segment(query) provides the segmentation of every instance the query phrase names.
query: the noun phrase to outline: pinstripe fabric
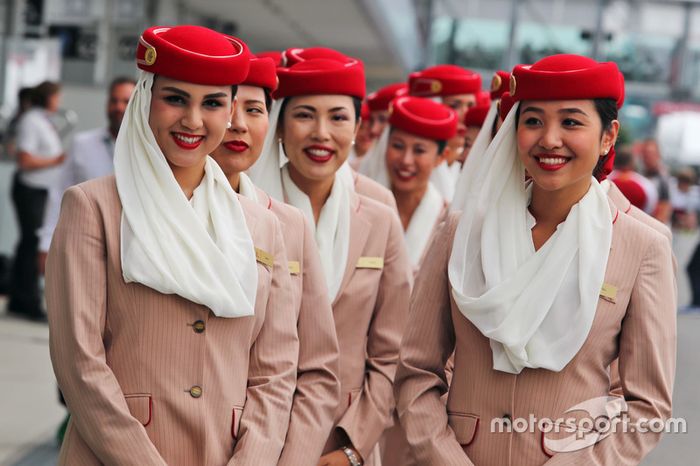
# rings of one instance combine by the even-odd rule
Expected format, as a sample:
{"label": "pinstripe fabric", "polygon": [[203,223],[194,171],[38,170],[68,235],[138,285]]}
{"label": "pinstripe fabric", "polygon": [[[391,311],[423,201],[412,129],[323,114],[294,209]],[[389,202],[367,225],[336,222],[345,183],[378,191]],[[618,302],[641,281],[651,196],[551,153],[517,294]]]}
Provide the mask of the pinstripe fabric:
{"label": "pinstripe fabric", "polygon": [[367,176],[355,172],[353,173],[355,182],[354,186],[356,193],[377,201],[389,207],[398,215],[398,210],[396,201],[391,191]]}
{"label": "pinstripe fabric", "polygon": [[333,424],[333,417],[340,401],[339,352],[332,311],[313,233],[301,211],[289,205],[270,199],[264,191],[258,189],[258,200],[280,219],[283,228],[287,260],[298,262],[300,273],[293,273],[291,277],[294,296],[294,306],[297,311],[297,328],[299,336],[299,357],[296,389],[293,402],[289,428],[282,453],[278,464],[291,466],[316,465]]}
{"label": "pinstripe fabric", "polygon": [[[666,237],[672,246],[672,231],[664,224],[635,206],[634,207],[619,189],[615,183],[610,182],[610,188],[608,192],[609,197],[618,209],[626,214],[657,231]],[[611,394],[619,396],[623,395],[620,383],[620,379],[618,367],[618,361],[614,360],[610,367],[611,387]],[[673,259],[673,263],[674,279],[677,272],[677,262],[674,254]]]}
{"label": "pinstripe fabric", "polygon": [[[380,452],[381,450],[382,466],[411,466],[415,463],[410,450],[410,446],[407,441],[405,433],[399,421],[395,410],[392,417],[392,425],[384,433],[382,438]],[[445,203],[443,210],[441,212],[435,225],[433,225],[431,236],[423,253],[419,263],[413,270],[413,277],[415,278],[420,270],[426,257],[426,254],[439,226],[447,217],[449,210],[449,204]],[[453,365],[451,358],[446,365],[446,371],[448,379],[448,386],[451,377]]]}
{"label": "pinstripe fabric", "polygon": [[[175,295],[164,295],[137,283],[123,283],[120,261],[120,204],[113,176],[86,182],[67,190],[47,263],[46,290],[50,328],[50,352],[56,376],[73,416],[61,450],[59,465],[185,465],[274,464],[280,455],[287,428],[295,384],[298,349],[295,313],[291,306],[291,290],[280,226],[274,215],[247,199],[240,199],[255,246],[274,255],[273,267],[258,264],[259,279],[255,316],[232,319],[215,317],[208,309]],[[201,386],[201,397],[192,397],[192,386]],[[206,328],[196,333],[194,323],[200,319]]]}
{"label": "pinstripe fabric", "polygon": [[[407,313],[411,282],[410,266],[403,241],[402,229],[397,216],[390,208],[366,197],[352,193],[352,201],[350,244],[347,265],[340,291],[333,304],[333,310],[340,349],[341,389],[341,403],[335,414],[336,428],[327,441],[324,453],[336,450],[345,444],[345,434],[360,453],[368,466],[378,464],[375,451],[382,432],[390,423],[394,400],[392,388],[398,357],[398,351]],[[384,264],[382,269],[357,267],[360,257],[383,258]]]}
{"label": "pinstripe fabric", "polygon": [[[610,386],[608,367],[619,356],[622,389],[628,404],[630,419],[669,417],[675,368],[675,292],[670,244],[663,236],[628,216],[618,215],[613,228],[613,239],[604,282],[618,287],[614,303],[601,299],[589,336],[580,351],[561,372],[526,369],[517,375],[494,371],[489,341],[460,312],[451,296],[447,274],[447,265],[453,240],[459,214],[451,214],[436,236],[412,294],[408,325],[402,344],[395,388],[400,419],[419,465],[537,466],[542,465],[636,465],[658,442],[659,434],[615,433],[601,442],[577,452],[556,454],[550,459],[542,448],[542,432],[491,433],[491,421],[506,416],[528,418],[531,413],[538,418],[560,419],[566,410],[581,402],[608,394]],[[455,349],[455,367],[446,409],[439,397],[448,390],[443,366]]]}

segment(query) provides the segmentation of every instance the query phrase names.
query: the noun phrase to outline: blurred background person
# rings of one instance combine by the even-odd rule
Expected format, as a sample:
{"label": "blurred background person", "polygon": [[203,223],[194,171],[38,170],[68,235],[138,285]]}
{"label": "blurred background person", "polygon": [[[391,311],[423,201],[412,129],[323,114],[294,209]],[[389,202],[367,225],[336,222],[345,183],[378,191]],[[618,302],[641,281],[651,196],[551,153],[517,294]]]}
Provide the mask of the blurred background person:
{"label": "blurred background person", "polygon": [[669,179],[668,172],[662,160],[661,155],[657,141],[653,138],[646,138],[641,145],[641,150],[642,174],[655,185],[658,195],[658,202],[655,210],[652,215],[664,223],[669,224],[671,220],[671,216],[672,210],[669,198]]}
{"label": "blurred background person", "polygon": [[20,233],[20,238],[15,251],[12,279],[8,309],[11,313],[34,320],[46,320],[42,307],[39,290],[39,279],[37,259],[38,243],[38,230],[42,224],[49,189],[54,186],[60,174],[60,166],[64,160],[65,156],[59,135],[49,117],[58,110],[61,98],[61,89],[58,83],[46,81],[36,87],[32,93],[32,108],[19,118],[16,143],[17,149],[17,171],[14,178],[12,190],[12,199],[15,207]]}
{"label": "blurred background person", "polygon": [[5,152],[8,158],[15,158],[17,149],[16,142],[19,122],[21,118],[32,106],[32,94],[33,88],[29,87],[24,87],[18,93],[18,105],[15,113],[8,123],[5,134]]}
{"label": "blurred background person", "polygon": [[357,171],[363,158],[374,145],[374,140],[371,133],[371,123],[370,118],[371,112],[369,106],[366,101],[363,101],[361,109],[361,119],[360,124],[348,161],[353,170]]}
{"label": "blurred background person", "polygon": [[687,274],[681,273],[678,282],[678,298],[679,308],[686,311],[700,310],[700,256],[698,248],[700,237],[698,233],[698,213],[700,209],[700,188],[696,183],[697,178],[694,170],[689,167],[678,169],[674,177],[670,178],[668,183],[671,211],[671,223],[673,234],[673,248],[678,260],[679,270],[685,270]]}
{"label": "blurred background person", "polygon": [[651,215],[655,212],[658,202],[658,192],[654,183],[637,172],[635,168],[635,162],[634,157],[630,150],[626,148],[621,148],[617,153],[614,162],[614,169],[607,178],[614,182],[627,199],[636,207]]}
{"label": "blurred background person", "polygon": [[67,158],[56,184],[49,191],[49,195],[42,226],[39,232],[39,245],[38,262],[39,272],[43,274],[47,255],[54,230],[58,220],[63,192],[69,187],[91,179],[114,174],[113,160],[114,146],[128,102],[135,85],[134,79],[129,77],[117,77],[110,83],[106,109],[108,127],[99,127],[76,134],[67,154]]}

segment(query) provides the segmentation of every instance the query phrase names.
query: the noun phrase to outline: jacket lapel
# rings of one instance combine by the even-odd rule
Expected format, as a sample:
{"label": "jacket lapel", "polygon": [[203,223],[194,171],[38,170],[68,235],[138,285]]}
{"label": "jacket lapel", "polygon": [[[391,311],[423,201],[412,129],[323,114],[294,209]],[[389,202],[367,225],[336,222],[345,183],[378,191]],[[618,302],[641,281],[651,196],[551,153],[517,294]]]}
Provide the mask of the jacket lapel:
{"label": "jacket lapel", "polygon": [[361,256],[368,238],[370,229],[370,224],[364,217],[361,210],[360,200],[356,193],[351,192],[350,237],[345,273],[344,273],[340,288],[333,302],[334,307],[338,300],[343,293],[354,273],[358,260]]}

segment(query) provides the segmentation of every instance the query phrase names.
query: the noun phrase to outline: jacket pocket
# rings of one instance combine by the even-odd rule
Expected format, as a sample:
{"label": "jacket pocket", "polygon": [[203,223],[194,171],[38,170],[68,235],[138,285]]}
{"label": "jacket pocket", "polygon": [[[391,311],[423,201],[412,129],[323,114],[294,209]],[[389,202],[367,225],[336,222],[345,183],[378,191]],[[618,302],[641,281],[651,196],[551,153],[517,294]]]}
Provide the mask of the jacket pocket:
{"label": "jacket pocket", "polygon": [[236,441],[238,436],[238,432],[241,418],[243,413],[243,407],[233,407],[232,412],[231,431],[231,435],[234,441]]}
{"label": "jacket pocket", "polygon": [[147,426],[150,424],[152,416],[152,397],[148,394],[130,394],[125,396],[126,402],[131,415],[140,422],[143,426]]}
{"label": "jacket pocket", "polygon": [[469,446],[474,440],[478,431],[479,421],[479,417],[472,414],[453,413],[448,413],[448,423],[455,434],[457,440],[462,447]]}

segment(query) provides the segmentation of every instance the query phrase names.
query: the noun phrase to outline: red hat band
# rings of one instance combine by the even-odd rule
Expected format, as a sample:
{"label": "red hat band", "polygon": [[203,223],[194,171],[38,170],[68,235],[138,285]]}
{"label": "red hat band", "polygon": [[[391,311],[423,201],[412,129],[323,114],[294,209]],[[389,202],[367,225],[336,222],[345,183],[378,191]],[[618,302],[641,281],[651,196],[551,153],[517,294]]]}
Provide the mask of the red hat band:
{"label": "red hat band", "polygon": [[250,67],[248,75],[242,84],[252,86],[263,88],[271,92],[277,88],[278,82],[275,63],[271,58],[254,58],[250,60]]}
{"label": "red hat band", "polygon": [[278,67],[282,66],[282,52],[280,51],[264,51],[256,54],[254,55],[258,58],[269,58],[273,60],[277,68]]}
{"label": "red hat band", "polygon": [[328,59],[312,59],[300,62],[289,68],[281,68],[277,70],[279,81],[279,86],[274,94],[275,99],[303,95],[319,95],[336,94],[353,96],[362,99],[365,94],[365,83],[364,68],[361,61],[347,58],[345,63]]}
{"label": "red hat band", "polygon": [[433,140],[448,140],[456,135],[458,117],[454,110],[428,99],[418,97],[404,96],[396,99],[392,102],[390,111],[389,124],[393,127],[421,137]]}
{"label": "red hat band", "polygon": [[530,66],[526,65],[519,65],[514,68],[511,78],[510,87],[510,94],[515,101],[530,100],[555,100],[608,98],[620,102],[622,92],[620,82],[620,73],[616,64],[612,62],[600,63],[584,56],[563,54],[547,57]]}
{"label": "red hat band", "polygon": [[371,111],[385,111],[389,109],[390,104],[393,99],[407,93],[408,85],[404,83],[395,83],[384,87],[367,96],[367,102]]}
{"label": "red hat band", "polygon": [[208,85],[231,85],[240,84],[248,74],[250,54],[245,43],[234,37],[224,35],[210,29],[198,26],[184,25],[172,27],[152,27],[144,31],[137,46],[136,59],[139,68],[152,73],[183,81]]}

